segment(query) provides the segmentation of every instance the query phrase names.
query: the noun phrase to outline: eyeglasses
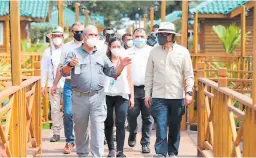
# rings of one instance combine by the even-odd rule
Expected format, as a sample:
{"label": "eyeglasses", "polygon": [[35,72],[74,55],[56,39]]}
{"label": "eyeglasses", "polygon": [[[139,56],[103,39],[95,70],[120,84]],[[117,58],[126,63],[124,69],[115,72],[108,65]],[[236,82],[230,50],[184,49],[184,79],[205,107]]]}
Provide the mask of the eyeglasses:
{"label": "eyeglasses", "polygon": [[106,36],[115,36],[115,34],[113,33],[111,34],[106,34]]}
{"label": "eyeglasses", "polygon": [[84,32],[82,31],[71,31],[75,34],[82,34]]}

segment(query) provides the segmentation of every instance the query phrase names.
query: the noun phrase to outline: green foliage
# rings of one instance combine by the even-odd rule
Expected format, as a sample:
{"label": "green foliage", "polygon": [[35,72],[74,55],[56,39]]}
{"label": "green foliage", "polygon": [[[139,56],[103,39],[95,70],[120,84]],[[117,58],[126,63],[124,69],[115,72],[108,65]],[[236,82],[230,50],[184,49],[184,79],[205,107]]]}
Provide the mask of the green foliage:
{"label": "green foliage", "polygon": [[[90,0],[92,1],[80,1],[79,2],[81,6],[84,6],[92,13],[103,15],[105,18],[105,26],[109,26],[111,20],[119,21],[121,17],[119,16],[122,14],[126,14],[133,20],[135,20],[135,14],[138,13],[142,16],[145,13],[143,12],[145,8],[153,7],[154,5],[154,1],[136,1],[132,0],[120,1],[116,0],[110,1]],[[181,8],[181,1],[169,0],[166,3],[166,14],[170,13],[174,10],[182,9]],[[155,12],[155,19],[159,19],[160,17],[160,8],[161,3],[159,0],[159,11]],[[73,10],[74,10],[74,5],[70,6],[67,6]],[[74,1],[73,0],[74,3],[79,1]]]}
{"label": "green foliage", "polygon": [[31,44],[31,46],[27,40],[23,40],[22,43],[22,48],[23,52],[43,52],[48,46],[48,44],[42,42],[35,44]]}
{"label": "green foliage", "polygon": [[32,44],[41,42],[45,41],[47,33],[49,33],[51,30],[52,29],[51,26],[34,26],[32,27],[31,28],[31,33],[30,38],[31,36],[31,42],[34,43]]}
{"label": "green foliage", "polygon": [[[231,54],[232,54],[234,49],[238,46],[240,45],[241,39],[241,29],[237,26],[234,24],[232,24],[226,28],[222,25],[213,26],[213,30],[217,35],[221,41],[226,52],[226,53]],[[247,36],[249,33],[248,31]]]}

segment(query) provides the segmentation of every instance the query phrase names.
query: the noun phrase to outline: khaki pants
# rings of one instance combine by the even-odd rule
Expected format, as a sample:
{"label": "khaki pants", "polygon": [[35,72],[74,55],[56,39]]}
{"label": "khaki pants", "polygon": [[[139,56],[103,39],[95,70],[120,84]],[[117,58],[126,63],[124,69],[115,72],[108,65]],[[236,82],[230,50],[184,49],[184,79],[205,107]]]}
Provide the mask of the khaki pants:
{"label": "khaki pants", "polygon": [[53,97],[50,93],[49,95],[51,107],[51,117],[53,126],[52,127],[53,131],[53,135],[60,135],[60,132],[62,124],[61,107],[60,103],[62,96],[63,90],[62,88],[58,88],[55,93]]}

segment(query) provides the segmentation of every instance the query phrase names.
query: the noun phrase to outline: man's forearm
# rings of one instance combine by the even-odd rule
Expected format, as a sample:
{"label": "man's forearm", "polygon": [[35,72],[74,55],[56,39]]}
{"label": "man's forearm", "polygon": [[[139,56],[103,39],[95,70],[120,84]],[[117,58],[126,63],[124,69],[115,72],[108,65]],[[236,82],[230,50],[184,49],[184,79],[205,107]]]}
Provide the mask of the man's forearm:
{"label": "man's forearm", "polygon": [[53,85],[57,85],[59,81],[62,77],[61,73],[60,72],[60,66],[58,66],[56,74],[56,77],[53,83]]}
{"label": "man's forearm", "polygon": [[67,65],[66,66],[62,68],[62,76],[66,76],[70,75],[72,69],[73,68]]}

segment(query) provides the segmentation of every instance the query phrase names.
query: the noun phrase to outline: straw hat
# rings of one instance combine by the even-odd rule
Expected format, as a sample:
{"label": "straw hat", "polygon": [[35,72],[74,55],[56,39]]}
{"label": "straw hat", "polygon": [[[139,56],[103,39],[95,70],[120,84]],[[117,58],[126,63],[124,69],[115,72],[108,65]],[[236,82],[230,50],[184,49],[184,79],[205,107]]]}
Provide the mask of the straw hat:
{"label": "straw hat", "polygon": [[180,36],[180,34],[176,32],[175,25],[173,23],[167,22],[162,22],[161,21],[160,26],[157,32],[158,33],[167,33],[176,34],[174,35]]}

